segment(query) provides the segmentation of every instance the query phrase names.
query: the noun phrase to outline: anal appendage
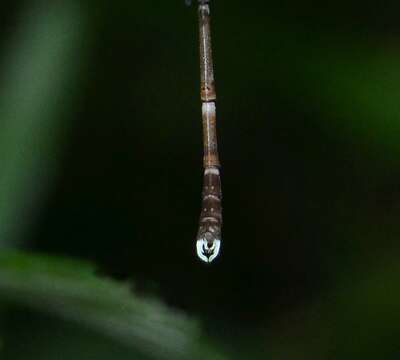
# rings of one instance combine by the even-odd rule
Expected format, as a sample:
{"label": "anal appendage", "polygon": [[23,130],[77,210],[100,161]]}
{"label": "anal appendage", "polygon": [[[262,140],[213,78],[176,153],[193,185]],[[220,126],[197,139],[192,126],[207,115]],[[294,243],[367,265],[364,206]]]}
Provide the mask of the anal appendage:
{"label": "anal appendage", "polygon": [[197,256],[204,262],[211,263],[219,255],[221,246],[222,209],[221,202],[222,195],[221,190],[220,173],[218,167],[206,167],[204,174],[204,178],[202,198],[202,209],[199,222],[199,228],[196,243]]}

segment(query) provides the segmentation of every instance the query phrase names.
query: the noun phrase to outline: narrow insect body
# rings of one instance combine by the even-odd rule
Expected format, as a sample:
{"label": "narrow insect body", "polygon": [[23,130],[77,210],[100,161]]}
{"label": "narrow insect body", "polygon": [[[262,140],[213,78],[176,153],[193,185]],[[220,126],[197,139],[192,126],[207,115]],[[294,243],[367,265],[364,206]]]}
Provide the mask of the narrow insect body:
{"label": "narrow insect body", "polygon": [[204,159],[203,161],[204,165],[205,170],[210,167],[219,167],[220,165],[219,161],[217,140],[216,125],[216,107],[215,102],[203,102],[202,108],[203,126]]}
{"label": "narrow insect body", "polygon": [[218,151],[216,124],[216,96],[211,41],[209,0],[199,0],[199,20],[200,42],[200,93],[202,104],[203,138],[203,148],[204,153],[203,162],[204,170],[202,200],[202,209],[200,217],[199,226],[196,242],[197,253],[200,259],[208,263],[212,262],[219,255],[221,244],[222,210],[221,202],[222,198],[220,175],[220,165]]}

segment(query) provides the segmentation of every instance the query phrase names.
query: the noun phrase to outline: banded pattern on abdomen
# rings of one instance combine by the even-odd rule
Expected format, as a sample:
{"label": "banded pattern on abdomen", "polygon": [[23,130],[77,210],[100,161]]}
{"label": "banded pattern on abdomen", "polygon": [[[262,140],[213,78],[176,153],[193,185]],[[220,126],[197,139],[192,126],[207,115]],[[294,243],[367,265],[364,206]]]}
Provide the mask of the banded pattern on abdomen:
{"label": "banded pattern on abdomen", "polygon": [[199,222],[199,228],[197,236],[197,251],[199,256],[203,261],[210,262],[218,255],[220,249],[222,220],[222,209],[221,202],[222,198],[220,177],[220,173],[218,167],[207,167],[204,172],[202,199],[202,209]]}
{"label": "banded pattern on abdomen", "polygon": [[202,102],[203,142],[204,154],[203,161],[204,171],[202,201],[202,209],[200,218],[196,244],[197,253],[201,260],[208,262],[213,261],[219,255],[221,240],[222,215],[221,198],[222,200],[220,173],[219,169],[220,165],[218,153],[216,122],[216,95],[212,54],[210,22],[210,13],[209,0],[199,0],[199,20],[200,42],[200,70],[201,77],[200,94]]}

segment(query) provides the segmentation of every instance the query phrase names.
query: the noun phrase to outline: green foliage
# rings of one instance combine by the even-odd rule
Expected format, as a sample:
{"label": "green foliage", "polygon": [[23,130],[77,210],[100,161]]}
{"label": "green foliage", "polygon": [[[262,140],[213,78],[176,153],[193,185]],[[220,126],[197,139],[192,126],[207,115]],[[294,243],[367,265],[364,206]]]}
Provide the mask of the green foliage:
{"label": "green foliage", "polygon": [[78,67],[78,59],[82,62],[81,37],[84,33],[84,23],[81,13],[75,3],[67,1],[54,4],[34,3],[27,7],[27,11],[21,19],[19,30],[10,40],[0,75],[0,161],[1,165],[0,178],[0,245],[14,245],[21,242],[21,236],[33,220],[32,209],[36,210],[50,188],[52,178],[57,168],[57,157],[67,128],[65,118],[66,105],[71,99],[71,84],[74,84]]}
{"label": "green foliage", "polygon": [[211,349],[206,350],[201,344],[200,328],[196,322],[177,311],[173,311],[154,299],[143,299],[134,295],[127,284],[123,285],[109,279],[96,276],[93,267],[89,264],[82,262],[46,256],[32,255],[16,252],[2,252],[0,256],[0,297],[2,302],[17,304],[42,312],[54,315],[65,320],[72,321],[81,326],[87,327],[126,346],[137,350],[151,358],[162,359],[195,359],[199,356],[206,356],[204,352],[211,351],[206,354],[212,358],[218,358]]}

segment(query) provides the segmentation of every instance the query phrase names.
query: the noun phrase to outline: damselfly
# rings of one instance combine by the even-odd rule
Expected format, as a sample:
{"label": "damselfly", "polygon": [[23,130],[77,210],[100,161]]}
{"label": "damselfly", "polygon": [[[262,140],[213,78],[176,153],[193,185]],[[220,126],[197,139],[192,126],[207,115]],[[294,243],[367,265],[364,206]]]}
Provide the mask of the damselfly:
{"label": "damselfly", "polygon": [[[202,206],[196,243],[196,247],[197,253],[200,259],[208,263],[212,262],[218,255],[220,251],[221,241],[222,214],[221,199],[222,198],[220,176],[220,166],[217,143],[216,122],[216,96],[212,53],[210,23],[210,0],[198,0],[200,43],[200,66],[201,80],[200,93],[202,105],[203,133],[203,138],[204,156],[203,160],[204,172],[202,198]],[[191,5],[191,0],[186,0],[187,5]]]}

